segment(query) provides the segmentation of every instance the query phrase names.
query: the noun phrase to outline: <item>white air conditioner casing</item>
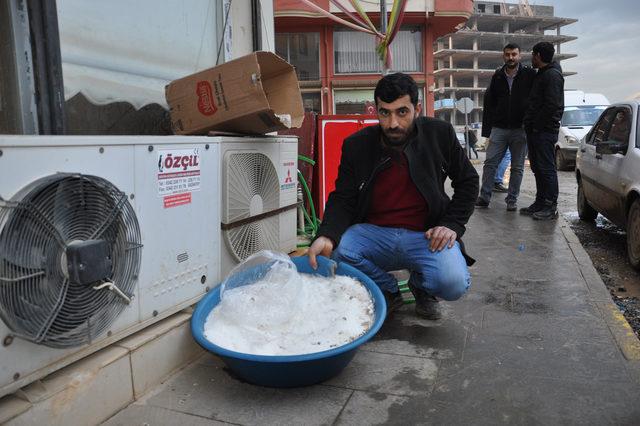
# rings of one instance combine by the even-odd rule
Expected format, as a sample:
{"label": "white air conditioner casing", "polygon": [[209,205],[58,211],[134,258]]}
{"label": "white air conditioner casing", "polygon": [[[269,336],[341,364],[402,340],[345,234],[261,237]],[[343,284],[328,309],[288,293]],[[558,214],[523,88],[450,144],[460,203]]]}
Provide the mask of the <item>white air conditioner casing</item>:
{"label": "white air conditioner casing", "polygon": [[[221,277],[225,277],[231,269],[250,254],[260,250],[267,249],[290,253],[296,249],[297,238],[296,233],[297,173],[297,137],[279,137],[277,138],[262,138],[248,144],[249,138],[229,138],[220,144],[222,195],[223,199],[221,213],[222,230],[221,257]],[[248,228],[259,229],[259,234],[263,237],[246,245],[241,256],[233,249],[233,232],[246,235]],[[260,196],[260,186],[273,188],[272,197]],[[226,230],[225,227],[244,220],[248,224]],[[248,187],[237,183],[248,183]],[[272,177],[266,172],[273,171]],[[251,239],[249,234],[245,240]],[[245,166],[239,169],[239,165]]]}
{"label": "white air conditioner casing", "polygon": [[[265,247],[289,253],[296,248],[296,221],[295,210],[297,179],[297,137],[263,137],[117,136],[0,136],[0,198],[10,200],[37,180],[60,173],[68,173],[97,176],[108,181],[127,195],[138,221],[142,243],[139,274],[132,301],[114,320],[108,330],[91,342],[80,346],[58,349],[30,342],[19,337],[12,338],[12,331],[0,318],[0,344],[0,360],[0,397],[36,380],[151,324],[197,302],[206,291],[220,283],[225,273],[237,263],[237,258],[229,251],[221,225],[227,201],[234,194],[225,194],[225,158],[232,153],[258,153],[269,158],[276,170],[279,183],[277,222],[278,230],[277,246]],[[197,163],[177,165],[180,171],[187,170],[189,179],[167,180],[167,157],[185,156],[190,154],[198,157]],[[252,216],[268,213],[260,210],[260,201],[254,199]]]}

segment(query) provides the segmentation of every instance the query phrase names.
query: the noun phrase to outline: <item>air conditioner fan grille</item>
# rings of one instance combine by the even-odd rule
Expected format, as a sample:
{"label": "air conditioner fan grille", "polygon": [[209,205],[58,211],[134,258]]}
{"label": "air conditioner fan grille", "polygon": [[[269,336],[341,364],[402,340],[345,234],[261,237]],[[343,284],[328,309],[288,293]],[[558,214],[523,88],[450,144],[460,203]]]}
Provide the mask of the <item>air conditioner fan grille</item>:
{"label": "air conditioner fan grille", "polygon": [[[276,169],[272,161],[267,155],[257,152],[231,152],[225,157],[226,191],[226,203],[223,216],[223,222],[227,224],[252,217],[278,209],[280,205],[280,183]],[[252,254],[262,249],[279,250],[279,220],[278,215],[264,218],[223,231],[224,238],[229,249],[236,261],[242,261]]]}
{"label": "air conditioner fan grille", "polygon": [[94,290],[92,285],[83,285],[70,282],[66,268],[66,246],[72,242],[98,239],[108,242],[113,267],[108,280],[116,284],[126,295],[133,295],[139,271],[141,240],[139,226],[133,209],[126,196],[108,181],[94,176],[59,174],[38,181],[31,185],[20,199],[0,203],[0,316],[16,335],[33,342],[53,347],[67,347],[89,342],[108,328],[125,306],[122,298],[107,290]]}

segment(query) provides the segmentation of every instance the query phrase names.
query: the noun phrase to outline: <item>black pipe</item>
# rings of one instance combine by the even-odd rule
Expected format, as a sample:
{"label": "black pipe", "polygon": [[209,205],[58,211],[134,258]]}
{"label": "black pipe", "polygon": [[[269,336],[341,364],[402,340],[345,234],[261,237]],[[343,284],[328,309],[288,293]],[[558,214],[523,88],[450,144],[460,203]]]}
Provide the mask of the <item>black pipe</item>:
{"label": "black pipe", "polygon": [[28,0],[29,17],[36,97],[40,134],[49,134],[58,135],[65,134],[64,92],[57,12],[56,0]]}
{"label": "black pipe", "polygon": [[253,51],[257,51],[262,50],[262,34],[261,15],[261,11],[260,0],[251,0],[252,27],[252,31]]}

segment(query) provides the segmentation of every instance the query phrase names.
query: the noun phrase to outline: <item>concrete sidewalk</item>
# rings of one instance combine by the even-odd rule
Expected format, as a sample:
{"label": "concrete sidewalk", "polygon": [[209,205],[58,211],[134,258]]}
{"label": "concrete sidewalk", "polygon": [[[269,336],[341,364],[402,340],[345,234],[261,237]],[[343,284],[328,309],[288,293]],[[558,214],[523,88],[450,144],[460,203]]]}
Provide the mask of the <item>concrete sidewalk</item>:
{"label": "concrete sidewalk", "polygon": [[[349,366],[338,376],[322,384],[300,389],[271,389],[245,384],[232,377],[217,358],[208,354],[105,423],[109,425],[152,424],[348,424],[577,424],[640,424],[640,344],[613,302],[584,249],[564,221],[537,222],[516,213],[506,212],[502,197],[496,196],[490,209],[474,212],[464,239],[470,254],[478,260],[471,270],[473,282],[470,292],[460,301],[444,304],[445,318],[435,322],[417,319],[410,304],[387,321],[375,339],[361,348]],[[520,205],[528,205],[532,200],[522,197]]]}

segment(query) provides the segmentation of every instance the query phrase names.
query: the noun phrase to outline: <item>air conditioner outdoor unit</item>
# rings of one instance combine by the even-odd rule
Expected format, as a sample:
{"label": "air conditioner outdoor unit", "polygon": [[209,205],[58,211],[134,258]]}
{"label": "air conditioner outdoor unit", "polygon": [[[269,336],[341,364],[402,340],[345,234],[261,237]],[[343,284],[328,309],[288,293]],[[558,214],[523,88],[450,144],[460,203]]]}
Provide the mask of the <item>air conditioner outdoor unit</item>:
{"label": "air conditioner outdoor unit", "polygon": [[297,138],[289,137],[229,138],[225,137],[150,137],[0,136],[0,397],[38,379],[196,302],[208,289],[218,284],[226,271],[254,251],[265,248],[288,252],[295,249],[296,233],[295,221]]}
{"label": "air conditioner outdoor unit", "polygon": [[297,156],[297,137],[279,137],[258,139],[242,138],[228,138],[225,142],[220,144],[222,165],[221,169],[222,193],[221,225],[223,246],[221,252],[221,274],[222,278],[238,263],[257,251],[265,249],[280,251],[287,253],[296,250]]}

